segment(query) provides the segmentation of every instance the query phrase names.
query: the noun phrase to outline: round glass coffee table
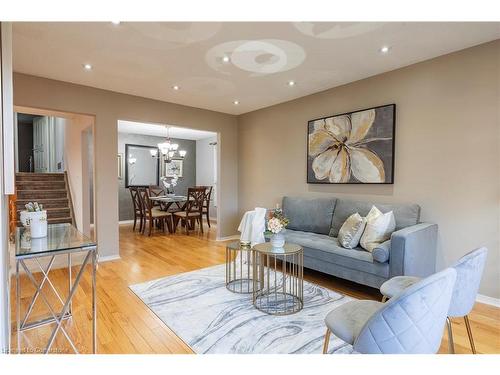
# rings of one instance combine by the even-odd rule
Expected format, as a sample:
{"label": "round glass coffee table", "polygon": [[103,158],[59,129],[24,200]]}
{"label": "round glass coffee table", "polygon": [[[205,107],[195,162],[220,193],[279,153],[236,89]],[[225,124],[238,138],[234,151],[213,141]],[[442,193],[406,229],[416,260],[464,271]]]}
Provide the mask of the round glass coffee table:
{"label": "round glass coffee table", "polygon": [[[299,245],[291,243],[285,243],[282,248],[275,248],[269,243],[256,244],[253,248],[253,273],[254,277],[253,300],[254,307],[263,312],[273,315],[286,315],[295,313],[299,311],[303,308],[303,248]],[[258,284],[259,288],[255,288]]]}
{"label": "round glass coffee table", "polygon": [[252,253],[253,251],[250,244],[246,245],[239,242],[241,241],[230,242],[226,247],[226,281],[225,279],[226,288],[232,292],[237,293],[249,294],[253,292],[254,288],[260,286],[254,282],[254,269],[252,263]]}

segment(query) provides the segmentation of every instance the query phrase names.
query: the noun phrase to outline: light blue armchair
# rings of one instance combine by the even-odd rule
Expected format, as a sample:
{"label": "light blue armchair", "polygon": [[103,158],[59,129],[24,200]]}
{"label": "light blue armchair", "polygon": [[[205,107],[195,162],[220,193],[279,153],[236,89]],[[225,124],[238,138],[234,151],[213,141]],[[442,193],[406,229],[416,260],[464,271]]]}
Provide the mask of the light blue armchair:
{"label": "light blue armchair", "polygon": [[[454,353],[454,347],[452,327],[450,318],[464,317],[464,318],[472,353],[476,353],[475,345],[473,339],[472,332],[468,316],[474,305],[479,288],[482,275],[484,268],[487,255],[487,250],[484,246],[472,251],[461,258],[453,267],[457,272],[457,279],[454,287],[452,299],[448,313],[447,324],[449,340],[449,349],[450,353]],[[393,278],[382,284],[380,290],[383,296],[383,303],[387,298],[391,298],[400,294],[407,288],[420,280],[418,277],[399,276]]]}
{"label": "light blue armchair", "polygon": [[385,303],[373,301],[352,301],[344,304],[329,313],[325,320],[327,327],[323,352],[327,354],[330,335],[332,333],[347,343],[352,344],[355,351],[360,353],[379,354],[389,353],[396,354],[429,354],[436,353],[439,349],[452,295],[457,272],[453,268],[449,268],[420,281],[406,289],[403,293]]}

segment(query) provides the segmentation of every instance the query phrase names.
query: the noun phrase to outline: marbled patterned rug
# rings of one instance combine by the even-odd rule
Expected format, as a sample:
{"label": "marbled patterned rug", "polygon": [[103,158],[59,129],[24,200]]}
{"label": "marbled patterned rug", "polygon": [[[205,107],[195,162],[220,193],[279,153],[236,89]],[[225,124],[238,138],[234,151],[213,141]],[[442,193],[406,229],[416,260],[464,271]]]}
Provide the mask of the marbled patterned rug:
{"label": "marbled patterned rug", "polygon": [[[225,288],[225,264],[185,273],[130,286],[131,290],[168,326],[197,353],[240,354],[263,354],[302,353],[321,354],[326,327],[323,321],[328,312],[352,298],[308,282],[304,282],[304,308],[298,313],[285,316],[270,316],[253,308],[251,295],[232,293]],[[332,335],[329,348],[331,353],[352,353],[352,347]]]}

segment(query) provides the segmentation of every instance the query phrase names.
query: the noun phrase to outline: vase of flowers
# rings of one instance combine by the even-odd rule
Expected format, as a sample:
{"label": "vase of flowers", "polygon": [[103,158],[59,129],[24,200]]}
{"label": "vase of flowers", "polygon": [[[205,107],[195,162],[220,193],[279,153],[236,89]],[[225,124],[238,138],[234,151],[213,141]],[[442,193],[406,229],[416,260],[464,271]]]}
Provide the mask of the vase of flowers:
{"label": "vase of flowers", "polygon": [[47,236],[47,211],[43,209],[43,207],[41,204],[29,202],[29,203],[25,205],[26,210],[20,212],[20,220],[23,226],[29,229],[31,238],[42,238]]}
{"label": "vase of flowers", "polygon": [[166,190],[167,195],[173,195],[173,189],[178,183],[178,178],[180,178],[176,175],[172,177],[167,177],[165,176],[161,177],[161,179],[162,183]]}
{"label": "vase of flowers", "polygon": [[277,209],[270,213],[270,217],[267,224],[268,233],[270,233],[271,237],[270,241],[273,248],[282,248],[285,243],[285,238],[283,233],[286,227],[289,223],[289,219],[284,216],[281,209]]}

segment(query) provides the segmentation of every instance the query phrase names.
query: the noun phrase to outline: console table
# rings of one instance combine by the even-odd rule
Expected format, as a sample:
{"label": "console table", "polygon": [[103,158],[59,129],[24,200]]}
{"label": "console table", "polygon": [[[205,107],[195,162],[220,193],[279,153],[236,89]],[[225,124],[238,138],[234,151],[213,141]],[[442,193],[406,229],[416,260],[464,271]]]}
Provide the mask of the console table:
{"label": "console table", "polygon": [[[83,274],[87,264],[92,263],[92,352],[96,353],[97,349],[96,336],[96,283],[97,249],[96,243],[89,239],[69,223],[48,225],[48,237],[32,239],[28,228],[16,228],[15,260],[16,264],[16,300],[17,322],[17,351],[21,354],[21,332],[50,324],[56,324],[43,352],[49,353],[54,342],[56,335],[60,332],[66,337],[75,353],[78,351],[69,335],[62,325],[63,321],[72,316],[72,300]],[[50,272],[55,260],[56,256],[67,256],[68,274],[68,293],[65,299],[57,291],[49,277]],[[21,321],[21,292],[20,265],[36,290]],[[39,296],[50,311],[50,317],[32,322],[27,321]],[[85,257],[74,281],[72,275],[72,253],[84,253]],[[62,306],[60,310],[52,306],[42,289],[45,284],[49,285]],[[26,262],[30,261],[39,268],[43,276],[38,284]],[[48,257],[48,263],[44,268],[38,259]]]}

